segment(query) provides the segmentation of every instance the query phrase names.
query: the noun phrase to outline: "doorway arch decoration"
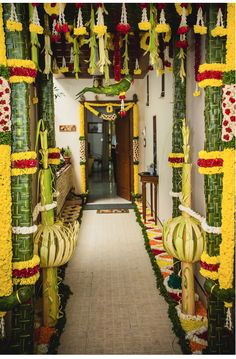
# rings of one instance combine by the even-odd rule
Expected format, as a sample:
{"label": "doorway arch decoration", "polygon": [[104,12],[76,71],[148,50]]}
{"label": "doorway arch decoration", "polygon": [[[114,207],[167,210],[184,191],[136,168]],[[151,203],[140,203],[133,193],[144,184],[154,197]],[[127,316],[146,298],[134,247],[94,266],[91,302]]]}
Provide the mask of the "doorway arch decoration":
{"label": "doorway arch decoration", "polygon": [[[114,114],[114,107],[120,107],[120,103],[116,102],[109,102],[101,103],[87,102],[85,101],[80,103],[80,111],[79,109],[80,117],[80,124],[79,128],[80,136],[79,138],[80,142],[80,167],[81,189],[82,195],[85,196],[88,194],[87,188],[86,177],[86,166],[87,160],[86,149],[85,122],[85,108],[96,116],[101,118],[101,119],[110,121],[115,119]],[[138,181],[139,159],[139,137],[138,110],[138,106],[136,101],[125,102],[125,110],[126,112],[133,108],[133,194],[132,192],[133,197],[138,196]],[[96,108],[99,107],[105,107],[107,114],[101,114]]]}

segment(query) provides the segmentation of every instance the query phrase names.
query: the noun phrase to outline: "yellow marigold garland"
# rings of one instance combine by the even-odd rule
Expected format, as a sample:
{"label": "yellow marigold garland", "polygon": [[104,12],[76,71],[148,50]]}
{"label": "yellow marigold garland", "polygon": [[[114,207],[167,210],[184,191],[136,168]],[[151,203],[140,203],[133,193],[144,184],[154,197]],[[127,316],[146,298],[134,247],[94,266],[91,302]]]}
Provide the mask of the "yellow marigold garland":
{"label": "yellow marigold garland", "polygon": [[104,36],[107,31],[107,26],[103,25],[95,25],[93,28],[93,32],[97,34],[99,36],[97,37]]}
{"label": "yellow marigold garland", "polygon": [[18,32],[22,31],[23,27],[22,28],[22,24],[23,23],[14,21],[8,20],[7,19],[6,25],[7,29],[12,32],[16,31],[20,31]]}
{"label": "yellow marigold garland", "polygon": [[35,78],[27,76],[11,76],[9,80],[10,83],[16,83],[25,82],[29,84],[33,84],[31,83],[35,82]]}
{"label": "yellow marigold garland", "polygon": [[167,24],[157,24],[155,28],[155,31],[158,33],[169,33],[170,31],[170,25],[166,23]]}
{"label": "yellow marigold garland", "polygon": [[[181,16],[183,11],[181,5],[181,3],[175,3],[175,7],[177,12],[179,15],[180,16]],[[191,4],[188,4],[187,8],[186,9],[186,16],[190,15],[192,12],[192,8]]]}
{"label": "yellow marigold garland", "polygon": [[[210,175],[215,174],[223,173],[224,169],[223,166],[215,166],[213,167],[198,167],[198,170],[200,174]],[[200,151],[199,154],[199,159],[207,159],[205,160],[211,159],[222,158],[222,152],[220,151],[209,151],[211,152],[204,151]]]}
{"label": "yellow marigold garland", "polygon": [[10,67],[21,67],[28,68],[36,70],[36,66],[34,62],[30,60],[18,59],[8,59],[7,62],[7,66]]}
{"label": "yellow marigold garland", "polygon": [[227,29],[221,26],[216,26],[215,28],[211,30],[211,34],[213,37],[217,37],[218,36],[222,37],[227,35]]}
{"label": "yellow marigold garland", "polygon": [[39,279],[40,273],[37,273],[32,276],[27,278],[13,278],[13,284],[16,285],[34,285],[37,281]]}
{"label": "yellow marigold garland", "polygon": [[234,214],[235,206],[234,208],[235,182],[234,168],[235,158],[235,153],[234,149],[226,149],[223,151],[224,165],[223,188],[222,199],[222,241],[220,245],[220,256],[219,279],[220,289],[225,289],[232,288],[233,284],[234,260]]}
{"label": "yellow marigold garland", "polygon": [[[59,15],[60,7],[59,3],[54,4],[52,3],[45,3],[44,5],[44,9],[46,13],[50,16],[55,15]],[[62,9],[63,10],[64,10],[66,5],[65,3],[61,3]]]}
{"label": "yellow marigold garland", "polygon": [[40,264],[40,259],[38,255],[34,255],[32,258],[32,259],[25,261],[13,262],[13,270],[22,270],[26,268],[26,269],[30,268],[34,268],[35,266]]}
{"label": "yellow marigold garland", "polygon": [[29,151],[25,152],[21,152],[13,153],[11,155],[11,161],[23,160],[36,159],[37,157],[37,155],[35,151]]}
{"label": "yellow marigold garland", "polygon": [[134,164],[133,168],[134,172],[134,193],[135,195],[139,193],[139,181],[138,176],[139,166],[138,164]]}
{"label": "yellow marigold garland", "polygon": [[12,292],[12,252],[11,229],[11,180],[10,175],[11,151],[11,147],[8,145],[0,145],[0,206],[1,219],[0,232],[1,243],[0,256],[0,296],[9,296]]}
{"label": "yellow marigold garland", "polygon": [[220,263],[220,256],[210,256],[206,253],[208,252],[203,252],[201,256],[201,261],[202,261],[208,264],[216,264]]}
{"label": "yellow marigold garland", "polygon": [[225,69],[225,64],[219,63],[215,63],[207,64],[209,63],[204,63],[199,66],[199,68],[198,72],[201,73],[205,72],[206,71],[219,71],[223,72]]}
{"label": "yellow marigold garland", "polygon": [[80,167],[80,173],[81,187],[81,191],[82,193],[86,193],[86,168],[85,164],[81,164]]}
{"label": "yellow marigold garland", "polygon": [[229,71],[235,70],[235,63],[236,65],[235,58],[235,30],[236,32],[235,25],[235,4],[233,3],[228,3],[227,6],[227,31],[226,52],[226,70]]}
{"label": "yellow marigold garland", "polygon": [[202,35],[207,34],[207,27],[205,26],[198,25],[194,25],[194,33]]}
{"label": "yellow marigold garland", "polygon": [[81,36],[86,34],[87,33],[86,28],[85,26],[82,27],[74,28],[74,35],[77,36]]}
{"label": "yellow marigold garland", "polygon": [[44,28],[42,26],[35,24],[31,23],[29,27],[29,31],[33,33],[39,34],[43,34]]}
{"label": "yellow marigold garland", "polygon": [[79,111],[79,134],[82,138],[83,137],[85,133],[84,132],[84,105],[82,104],[80,104]]}
{"label": "yellow marigold garland", "polygon": [[32,167],[34,168],[12,168],[11,173],[12,176],[16,176],[27,175],[35,174],[37,171],[37,167]]}
{"label": "yellow marigold garland", "polygon": [[203,268],[201,268],[200,271],[200,273],[203,277],[208,278],[212,280],[218,280],[219,276],[218,271],[210,271]]}
{"label": "yellow marigold garland", "polygon": [[3,10],[1,2],[0,5],[0,65],[6,66],[6,53],[5,38],[5,34],[3,24]]}
{"label": "yellow marigold garland", "polygon": [[148,21],[143,22],[145,21],[141,22],[140,23],[139,21],[138,26],[141,31],[146,31],[150,30],[151,26],[150,22]]}

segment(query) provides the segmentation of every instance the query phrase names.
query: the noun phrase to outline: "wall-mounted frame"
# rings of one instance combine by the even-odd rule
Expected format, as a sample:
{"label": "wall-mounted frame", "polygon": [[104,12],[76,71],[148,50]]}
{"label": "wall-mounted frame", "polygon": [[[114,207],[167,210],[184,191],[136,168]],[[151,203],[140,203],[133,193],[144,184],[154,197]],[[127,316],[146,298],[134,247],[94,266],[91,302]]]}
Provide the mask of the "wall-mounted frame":
{"label": "wall-mounted frame", "polygon": [[88,133],[92,133],[99,134],[103,133],[103,123],[97,122],[89,122],[88,125]]}
{"label": "wall-mounted frame", "polygon": [[59,127],[59,131],[62,132],[75,132],[76,130],[76,125],[60,125]]}

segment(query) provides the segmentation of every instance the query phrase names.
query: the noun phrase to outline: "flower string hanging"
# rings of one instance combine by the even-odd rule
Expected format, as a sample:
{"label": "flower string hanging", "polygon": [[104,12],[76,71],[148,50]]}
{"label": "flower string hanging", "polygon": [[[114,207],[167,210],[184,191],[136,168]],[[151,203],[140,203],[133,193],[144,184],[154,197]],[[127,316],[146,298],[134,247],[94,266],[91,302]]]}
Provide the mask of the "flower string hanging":
{"label": "flower string hanging", "polygon": [[120,23],[117,24],[116,29],[119,32],[123,34],[128,34],[131,28],[131,27],[127,20],[127,12],[126,7],[124,2],[122,5],[122,7]]}
{"label": "flower string hanging", "polygon": [[124,101],[126,97],[125,94],[125,92],[121,92],[119,95],[119,99],[121,100],[121,107],[119,113],[118,113],[121,118],[122,116],[122,118],[126,116],[125,106]]}
{"label": "flower string hanging", "polygon": [[137,57],[136,59],[134,73],[135,75],[139,75],[143,72],[142,71],[139,66],[139,62]]}
{"label": "flower string hanging", "polygon": [[180,40],[176,41],[176,47],[180,49],[179,54],[178,56],[181,61],[180,72],[179,74],[182,81],[184,81],[184,77],[186,77],[184,62],[186,55],[184,51],[184,49],[187,49],[188,47],[188,43],[186,37],[187,32],[188,34],[189,28],[187,24],[187,11],[186,13],[187,4],[185,3],[181,3],[182,12],[181,17],[181,19],[179,27],[177,31],[177,34],[180,35]]}
{"label": "flower string hanging", "polygon": [[158,9],[160,10],[160,14],[159,23],[156,25],[155,30],[158,33],[169,33],[171,29],[169,24],[167,22],[166,24],[165,11],[166,4],[158,4]]}
{"label": "flower string hanging", "polygon": [[59,3],[59,16],[58,21],[55,26],[56,31],[59,33],[65,33],[69,31],[69,28],[67,23],[65,19],[64,8],[62,3]]}
{"label": "flower string hanging", "polygon": [[36,3],[32,3],[33,9],[33,13],[30,25],[29,26],[29,30],[31,33],[42,34],[43,34],[44,29],[43,28],[40,24],[40,20],[38,14],[38,12],[37,7],[41,4]]}
{"label": "flower string hanging", "polygon": [[227,35],[227,30],[224,26],[223,16],[222,12],[221,7],[219,7],[217,15],[217,20],[215,28],[211,30],[211,34],[213,37],[217,37],[218,36],[222,37]]}
{"label": "flower string hanging", "polygon": [[6,26],[8,30],[13,32],[16,31],[22,31],[22,24],[23,23],[19,22],[14,3],[12,3],[11,6],[11,12],[10,17],[7,21],[6,24]]}
{"label": "flower string hanging", "polygon": [[63,56],[62,59],[62,65],[59,69],[61,73],[65,73],[69,71],[68,66],[67,68],[65,56]]}
{"label": "flower string hanging", "polygon": [[198,84],[198,73],[201,60],[201,37],[199,33],[196,33],[195,36],[195,63],[194,67],[195,75],[196,86],[195,90],[193,94],[194,97],[196,97],[200,96],[200,90]]}
{"label": "flower string hanging", "polygon": [[196,34],[205,35],[207,32],[207,27],[204,25],[203,12],[202,4],[197,4],[198,8],[197,17],[197,21],[195,25],[194,26],[194,33]]}
{"label": "flower string hanging", "polygon": [[146,31],[150,30],[151,26],[150,22],[149,22],[147,14],[148,4],[145,3],[141,3],[140,6],[142,10],[142,13],[141,22],[138,23],[138,26],[140,30],[145,31]]}
{"label": "flower string hanging", "polygon": [[109,81],[109,72],[108,67],[110,63],[106,49],[107,41],[107,36],[105,40],[105,37],[107,33],[107,27],[104,23],[104,17],[103,13],[107,11],[105,9],[102,4],[98,4],[97,7],[97,23],[93,28],[93,32],[98,35],[97,36],[99,45],[99,60],[97,65],[99,70],[102,74],[105,73],[105,80],[107,84]]}
{"label": "flower string hanging", "polygon": [[81,36],[86,34],[86,28],[83,24],[82,8],[82,4],[80,3],[78,3],[75,5],[78,10],[77,20],[76,27],[74,29],[74,35],[77,36]]}
{"label": "flower string hanging", "polygon": [[52,42],[57,42],[59,41],[61,37],[59,32],[56,30],[57,20],[57,15],[52,15],[53,20],[52,25],[52,31],[51,38]]}

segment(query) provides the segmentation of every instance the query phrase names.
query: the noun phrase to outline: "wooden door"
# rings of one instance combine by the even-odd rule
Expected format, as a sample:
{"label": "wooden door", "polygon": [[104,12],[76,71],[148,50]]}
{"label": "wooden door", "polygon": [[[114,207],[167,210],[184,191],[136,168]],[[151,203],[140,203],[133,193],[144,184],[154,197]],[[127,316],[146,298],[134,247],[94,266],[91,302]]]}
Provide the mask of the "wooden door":
{"label": "wooden door", "polygon": [[116,165],[117,195],[128,200],[132,199],[131,198],[131,179],[132,175],[131,170],[131,161],[132,151],[131,142],[132,138],[131,127],[130,111],[129,110],[125,118],[120,118],[116,119],[116,139],[117,143],[116,150]]}

